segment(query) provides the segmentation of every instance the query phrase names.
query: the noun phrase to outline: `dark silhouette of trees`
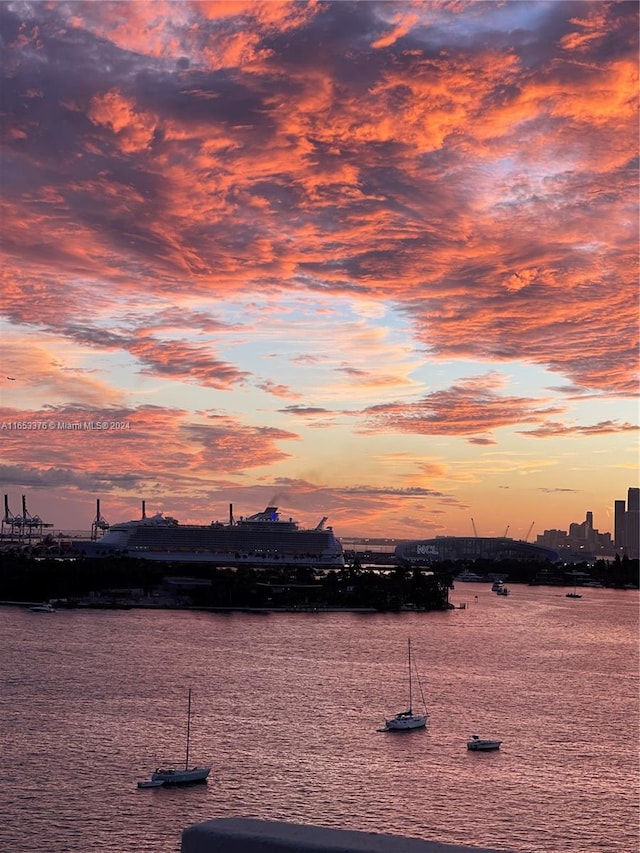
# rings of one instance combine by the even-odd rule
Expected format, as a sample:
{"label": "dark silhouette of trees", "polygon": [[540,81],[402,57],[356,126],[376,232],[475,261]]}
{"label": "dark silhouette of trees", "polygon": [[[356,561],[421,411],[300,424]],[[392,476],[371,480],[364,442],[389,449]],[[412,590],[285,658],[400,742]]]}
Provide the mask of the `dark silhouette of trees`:
{"label": "dark silhouette of trees", "polygon": [[[67,560],[50,557],[39,558],[17,551],[0,555],[0,601],[37,601],[53,599],[83,599],[91,593],[118,591],[120,598],[127,598],[127,590],[148,595],[160,589],[167,595],[175,595],[175,604],[215,608],[320,608],[324,607],[371,608],[378,610],[441,610],[450,607],[448,596],[456,575],[466,567],[486,577],[491,574],[506,575],[509,583],[537,583],[566,585],[569,571],[576,569],[585,573],[586,577],[613,588],[639,587],[639,561],[617,556],[611,563],[600,559],[593,567],[586,564],[568,567],[546,563],[483,560],[416,565],[391,565],[387,559],[384,565],[364,564],[355,554],[342,569],[323,572],[307,567],[258,568],[248,565],[235,568],[214,567],[209,564],[167,564],[126,557],[95,559]],[[189,583],[188,578],[196,578],[200,583]]]}

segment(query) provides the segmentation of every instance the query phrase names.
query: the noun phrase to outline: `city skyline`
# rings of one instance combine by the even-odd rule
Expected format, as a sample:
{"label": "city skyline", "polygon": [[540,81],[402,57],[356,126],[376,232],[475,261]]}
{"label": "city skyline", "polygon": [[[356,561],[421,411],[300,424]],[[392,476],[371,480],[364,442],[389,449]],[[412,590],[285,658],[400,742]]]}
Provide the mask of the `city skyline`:
{"label": "city skyline", "polygon": [[[554,546],[559,545],[553,534],[564,534],[569,542],[583,538],[587,529],[595,535],[594,544],[605,539],[610,539],[611,549],[610,557],[615,552],[624,555],[627,551],[627,546],[631,545],[629,556],[637,558],[640,544],[638,530],[640,511],[637,506],[639,489],[631,486],[627,492],[627,499],[614,500],[614,529],[610,531],[597,529],[592,512],[586,509],[583,523],[576,520],[568,522],[565,528],[554,527],[536,530],[534,521],[522,536],[512,536],[509,524],[501,533],[492,533],[491,537],[504,538],[513,538],[528,542]],[[13,496],[5,493],[2,529],[4,534],[22,536],[26,539],[62,532],[46,518],[41,517],[38,512],[33,510],[27,495]],[[68,532],[75,533],[83,531],[99,538],[111,526],[104,516],[104,508],[97,497],[90,525],[74,530],[67,528]],[[357,541],[393,540],[406,537],[390,537],[370,535],[342,535],[336,531],[338,538]],[[153,515],[147,512],[146,501],[142,500],[138,508],[140,514],[133,512],[130,516],[117,521],[134,520]],[[469,538],[473,535],[483,539],[482,531],[477,531],[475,520],[471,518],[471,531],[461,532],[460,536]],[[628,512],[632,512],[637,520],[626,523],[631,533],[629,542],[625,532],[625,521],[628,517]],[[601,545],[593,549],[595,557],[602,549]],[[230,519],[220,517],[215,520],[225,523]],[[437,535],[452,536],[447,530]],[[228,506],[228,516],[232,514],[233,505]],[[618,517],[618,512],[622,507],[622,523]],[[417,530],[412,538],[420,538]]]}
{"label": "city skyline", "polygon": [[140,504],[195,524],[255,512],[270,504],[309,527],[326,515],[339,537],[426,538],[442,534],[523,537],[570,524],[592,511],[597,529],[614,533],[614,505],[638,479],[638,215],[637,194],[638,4],[629,2],[238,2],[2,3],[0,10],[3,43],[2,374],[0,378],[1,487],[16,515],[26,494],[30,511],[60,529],[90,529],[98,498],[109,523],[138,517]]}

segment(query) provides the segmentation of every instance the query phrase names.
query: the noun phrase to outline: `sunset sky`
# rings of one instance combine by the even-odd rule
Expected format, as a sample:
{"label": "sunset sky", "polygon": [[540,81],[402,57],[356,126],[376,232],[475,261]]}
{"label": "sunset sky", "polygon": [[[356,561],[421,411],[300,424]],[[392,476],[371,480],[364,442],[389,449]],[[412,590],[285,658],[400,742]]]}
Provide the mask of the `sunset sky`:
{"label": "sunset sky", "polygon": [[16,515],[26,494],[29,512],[62,529],[89,529],[100,497],[102,515],[112,523],[160,510],[188,523],[246,515],[273,504],[306,527],[326,516],[338,536],[428,538],[438,535],[509,535],[519,539],[582,520],[589,509],[599,530],[613,532],[613,502],[638,483],[638,2],[225,2],[155,2],[1,2],[2,53],[2,328],[0,485]]}

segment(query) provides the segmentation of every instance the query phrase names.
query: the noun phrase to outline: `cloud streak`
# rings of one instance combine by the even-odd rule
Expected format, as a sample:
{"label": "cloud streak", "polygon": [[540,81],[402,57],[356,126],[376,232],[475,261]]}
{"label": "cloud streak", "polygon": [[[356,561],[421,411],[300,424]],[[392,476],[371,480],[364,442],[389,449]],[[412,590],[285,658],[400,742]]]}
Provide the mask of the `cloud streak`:
{"label": "cloud streak", "polygon": [[433,392],[416,403],[400,404],[384,404],[370,408],[366,413],[369,420],[369,429],[376,431],[383,429],[433,435],[451,435],[469,436],[473,433],[488,432],[498,428],[527,423],[535,423],[549,415],[559,413],[563,408],[545,407],[543,401],[500,394],[499,389],[504,383],[504,378],[494,373],[480,377],[462,380],[459,384],[444,391]]}

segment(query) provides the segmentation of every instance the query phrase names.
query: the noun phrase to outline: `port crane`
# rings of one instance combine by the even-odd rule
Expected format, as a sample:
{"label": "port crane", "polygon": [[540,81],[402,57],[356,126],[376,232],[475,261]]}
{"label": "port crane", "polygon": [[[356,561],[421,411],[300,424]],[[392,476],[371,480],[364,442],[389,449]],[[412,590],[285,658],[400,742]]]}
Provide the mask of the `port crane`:
{"label": "port crane", "polygon": [[[20,543],[26,539],[29,543],[33,537],[37,536],[42,537],[43,528],[54,527],[51,523],[44,522],[38,515],[32,516],[27,509],[26,500],[26,496],[22,495],[22,516],[15,515],[10,511],[8,499],[8,495],[4,494],[4,504],[5,512],[2,521],[2,537],[9,536],[12,540],[15,536]],[[5,532],[5,525],[10,529]]]}
{"label": "port crane", "polygon": [[93,541],[97,540],[99,533],[109,529],[110,526],[106,520],[101,516],[100,507],[100,499],[97,499],[96,504],[96,517],[92,523],[91,534],[91,540]]}

